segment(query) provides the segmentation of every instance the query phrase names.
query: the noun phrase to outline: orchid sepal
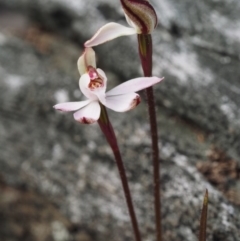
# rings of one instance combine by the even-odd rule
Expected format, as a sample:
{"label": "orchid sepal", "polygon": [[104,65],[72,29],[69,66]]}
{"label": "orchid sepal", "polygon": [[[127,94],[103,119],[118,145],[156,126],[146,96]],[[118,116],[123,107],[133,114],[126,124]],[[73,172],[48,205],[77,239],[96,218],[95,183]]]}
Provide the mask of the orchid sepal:
{"label": "orchid sepal", "polygon": [[135,78],[125,82],[121,84],[107,92],[107,96],[116,95],[125,94],[133,92],[137,92],[143,89],[147,88],[156,84],[163,80],[165,78],[153,77],[138,77],[140,78]]}
{"label": "orchid sepal", "polygon": [[81,108],[82,108],[90,103],[90,100],[84,100],[86,101],[74,102],[67,102],[54,105],[53,108],[60,111],[67,112],[75,111]]}
{"label": "orchid sepal", "polygon": [[84,46],[87,47],[91,47],[96,46],[114,39],[118,37],[123,36],[132,35],[137,33],[137,30],[133,28],[126,27],[120,24],[112,22],[109,23],[101,27],[94,35],[91,39],[85,42]]}

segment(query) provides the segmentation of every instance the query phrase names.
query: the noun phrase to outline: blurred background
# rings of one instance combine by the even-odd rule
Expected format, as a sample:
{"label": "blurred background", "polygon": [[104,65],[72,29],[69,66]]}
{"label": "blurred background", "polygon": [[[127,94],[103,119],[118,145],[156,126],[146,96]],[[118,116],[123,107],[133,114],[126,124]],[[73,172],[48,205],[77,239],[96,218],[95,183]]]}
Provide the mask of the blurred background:
{"label": "blurred background", "polygon": [[[118,174],[111,151],[97,125],[81,125],[75,122],[71,114],[62,114],[53,110],[52,106],[59,102],[79,100],[83,97],[78,88],[79,75],[76,63],[83,50],[83,43],[93,35],[97,29],[106,23],[112,21],[127,25],[119,1],[107,0],[0,0],[0,241],[101,241],[105,240],[122,241],[133,240],[132,232]],[[240,49],[240,0],[207,0],[197,1],[151,0],[159,19],[159,23],[153,34],[154,52],[153,60],[154,64],[153,74],[166,79],[155,88],[160,140],[159,143],[161,155],[162,208],[164,240],[175,241],[197,241],[200,212],[205,188],[209,190],[208,241],[233,241],[240,240]],[[141,230],[144,241],[154,241],[154,217],[152,201],[152,170],[149,131],[144,95],[142,104],[137,108],[127,113],[108,112],[116,132],[126,168]],[[109,78],[109,88],[129,79],[142,75],[138,57],[136,35],[117,39],[96,48],[99,67],[103,68]]]}

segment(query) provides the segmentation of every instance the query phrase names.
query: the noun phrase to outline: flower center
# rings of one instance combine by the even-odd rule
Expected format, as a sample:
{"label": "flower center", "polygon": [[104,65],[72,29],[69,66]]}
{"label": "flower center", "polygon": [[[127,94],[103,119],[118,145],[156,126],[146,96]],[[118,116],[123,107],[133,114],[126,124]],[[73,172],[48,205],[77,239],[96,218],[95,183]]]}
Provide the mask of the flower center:
{"label": "flower center", "polygon": [[90,78],[90,82],[88,86],[91,90],[94,90],[98,88],[103,87],[104,83],[103,79],[98,73],[95,68],[91,67],[93,66],[88,66],[88,74]]}

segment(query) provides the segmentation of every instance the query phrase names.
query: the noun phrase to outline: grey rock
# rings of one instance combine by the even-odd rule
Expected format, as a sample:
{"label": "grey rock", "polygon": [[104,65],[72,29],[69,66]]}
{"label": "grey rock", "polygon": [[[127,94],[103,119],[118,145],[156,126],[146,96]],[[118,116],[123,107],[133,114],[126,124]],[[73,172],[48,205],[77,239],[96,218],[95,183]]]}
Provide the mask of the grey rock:
{"label": "grey rock", "polygon": [[[1,6],[28,15],[31,20],[29,24],[33,21],[58,34],[50,36],[49,49],[45,52],[27,39],[11,36],[3,31],[0,36],[0,94],[0,134],[0,174],[7,184],[34,190],[49,198],[71,222],[91,230],[94,240],[132,240],[131,227],[116,167],[113,161],[111,151],[104,140],[97,125],[85,126],[75,123],[71,114],[61,114],[53,112],[52,107],[56,102],[79,99],[81,95],[77,88],[78,73],[76,67],[76,61],[82,50],[80,46],[87,39],[102,25],[109,21],[125,22],[118,2],[103,0],[97,2],[92,0],[85,3],[81,1],[30,1],[0,0]],[[196,168],[196,162],[207,159],[207,153],[213,144],[229,153],[232,157],[239,158],[239,80],[239,59],[238,16],[239,4],[237,0],[227,4],[223,1],[203,1],[197,4],[186,0],[179,2],[165,1],[153,1],[159,16],[160,23],[153,35],[154,46],[154,75],[165,75],[165,81],[155,88],[158,111],[162,165],[161,169],[164,236],[166,240],[197,240],[199,215],[204,191],[207,187],[210,194],[208,236],[208,240],[224,240],[231,241],[240,239],[240,208],[228,202],[225,197],[203,178]],[[154,240],[154,219],[152,203],[152,192],[149,130],[146,120],[145,103],[129,113],[120,114],[109,112],[115,128],[124,160],[144,240]],[[99,66],[109,72],[113,86],[124,80],[141,74],[136,45],[136,37],[118,39],[97,48]],[[195,130],[192,125],[208,136],[205,142],[199,142]]]}

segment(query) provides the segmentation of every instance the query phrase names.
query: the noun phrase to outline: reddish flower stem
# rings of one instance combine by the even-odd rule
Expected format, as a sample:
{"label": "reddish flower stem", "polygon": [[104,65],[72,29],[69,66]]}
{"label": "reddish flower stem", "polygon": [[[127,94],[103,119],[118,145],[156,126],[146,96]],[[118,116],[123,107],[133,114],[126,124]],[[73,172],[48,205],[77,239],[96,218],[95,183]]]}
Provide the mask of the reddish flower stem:
{"label": "reddish flower stem", "polygon": [[[161,213],[161,208],[160,189],[161,191],[160,182],[160,162],[159,158],[158,137],[157,122],[156,118],[155,101],[153,89],[154,88],[150,87],[145,90],[145,92],[147,99],[148,106],[149,120],[151,133],[152,145],[152,150],[153,172],[154,196],[155,217],[156,239],[158,241],[162,241],[162,234]],[[140,57],[143,71],[145,77],[152,77],[152,39],[150,34],[146,35],[140,34],[138,35],[139,53]]]}
{"label": "reddish flower stem", "polygon": [[116,162],[121,180],[128,208],[129,213],[131,220],[134,233],[136,241],[141,241],[141,238],[137,220],[135,213],[134,208],[128,183],[124,166],[121,155],[119,149],[117,141],[113,128],[109,119],[108,116],[106,109],[102,104],[101,106],[101,115],[98,121],[98,123],[110,146],[113,152]]}

